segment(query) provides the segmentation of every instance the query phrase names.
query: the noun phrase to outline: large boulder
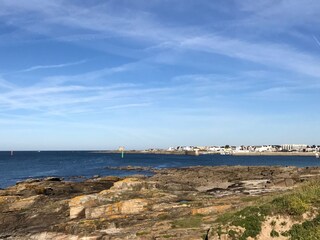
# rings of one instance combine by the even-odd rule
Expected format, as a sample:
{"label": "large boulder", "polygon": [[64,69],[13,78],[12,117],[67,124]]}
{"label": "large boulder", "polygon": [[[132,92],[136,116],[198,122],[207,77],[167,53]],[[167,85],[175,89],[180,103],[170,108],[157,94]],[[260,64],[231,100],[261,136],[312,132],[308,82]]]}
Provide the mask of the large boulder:
{"label": "large boulder", "polygon": [[90,207],[97,206],[98,204],[98,199],[97,194],[93,194],[89,195],[83,195],[72,198],[69,202],[70,212],[70,219],[73,219],[86,216],[85,215],[85,208]]}
{"label": "large boulder", "polygon": [[125,179],[114,183],[113,188],[112,186],[111,190],[119,190],[123,191],[134,190],[141,190],[146,184],[145,182],[138,178],[125,178]]}
{"label": "large boulder", "polygon": [[85,211],[85,215],[87,219],[92,219],[104,217],[109,217],[115,215],[123,215],[138,214],[143,212],[146,211],[146,207],[148,206],[148,200],[144,199],[129,199],[131,200],[121,201],[116,203],[104,205],[98,207],[86,208]]}

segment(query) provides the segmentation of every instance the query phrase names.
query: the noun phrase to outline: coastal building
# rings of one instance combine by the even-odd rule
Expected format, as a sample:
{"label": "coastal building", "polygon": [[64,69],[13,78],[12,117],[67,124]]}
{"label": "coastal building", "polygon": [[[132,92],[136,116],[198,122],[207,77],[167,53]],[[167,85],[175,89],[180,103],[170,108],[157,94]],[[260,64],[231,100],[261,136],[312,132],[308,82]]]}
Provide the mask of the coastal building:
{"label": "coastal building", "polygon": [[216,146],[212,146],[207,149],[211,152],[220,152],[221,151],[221,147]]}
{"label": "coastal building", "polygon": [[282,146],[281,144],[282,151],[292,151],[305,152],[308,146],[305,144],[283,144]]}
{"label": "coastal building", "polygon": [[[289,152],[293,151],[298,152],[320,152],[320,146],[315,145],[297,144],[285,144],[281,145],[264,145],[256,146],[252,145],[244,146],[246,145],[234,146],[230,145],[220,146],[185,146],[169,147],[166,151],[171,152],[177,151],[180,152],[190,152],[193,156],[197,150],[197,154],[216,154],[229,152],[238,153],[247,153],[254,152],[258,153],[265,152],[282,152],[280,151]],[[155,149],[150,149],[147,151],[155,151]]]}
{"label": "coastal building", "polygon": [[265,145],[261,146],[257,146],[255,149],[256,152],[269,152],[273,151],[273,147],[270,145]]}
{"label": "coastal building", "polygon": [[306,149],[306,152],[319,152],[319,146],[313,145],[312,146],[308,146]]}
{"label": "coastal building", "polygon": [[235,152],[242,153],[249,152],[249,150],[244,146],[238,146],[237,148],[236,146]]}

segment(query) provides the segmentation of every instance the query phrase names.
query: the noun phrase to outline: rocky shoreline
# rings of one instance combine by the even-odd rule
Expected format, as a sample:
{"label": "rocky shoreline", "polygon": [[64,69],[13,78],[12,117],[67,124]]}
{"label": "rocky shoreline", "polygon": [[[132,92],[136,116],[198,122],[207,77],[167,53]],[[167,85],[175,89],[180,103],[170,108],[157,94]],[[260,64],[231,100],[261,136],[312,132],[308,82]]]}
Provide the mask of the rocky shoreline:
{"label": "rocky shoreline", "polygon": [[[265,151],[267,152],[233,152],[232,155],[237,156],[299,156],[316,157],[316,153],[314,152],[271,152]],[[186,153],[186,151],[177,151],[157,150],[153,151],[139,150],[127,150],[126,149],[125,154],[145,154],[166,155],[191,155]],[[221,155],[221,153],[219,152],[215,152],[199,151],[199,155]],[[97,151],[93,153],[110,154],[110,153],[117,154],[121,154],[121,152],[112,150],[108,150],[110,151]]]}
{"label": "rocky shoreline", "polygon": [[160,169],[144,168],[128,166],[126,170],[152,171],[155,175],[149,176],[138,175],[124,178],[114,177],[98,177],[80,182],[64,181],[58,178],[32,179],[24,181],[6,189],[0,190],[0,239],[98,239],[217,239],[207,234],[214,226],[216,218],[222,213],[239,209],[251,204],[259,199],[291,190],[302,183],[320,176],[320,168],[316,167],[299,168],[295,167],[254,167],[232,166],[206,167],[193,167],[173,169]]}

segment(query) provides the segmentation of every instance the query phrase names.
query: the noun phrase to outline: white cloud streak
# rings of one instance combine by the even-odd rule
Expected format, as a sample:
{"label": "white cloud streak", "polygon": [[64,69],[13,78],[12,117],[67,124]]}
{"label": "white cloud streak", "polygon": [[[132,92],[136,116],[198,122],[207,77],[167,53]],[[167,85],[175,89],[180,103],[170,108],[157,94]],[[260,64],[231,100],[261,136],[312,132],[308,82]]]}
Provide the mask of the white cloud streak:
{"label": "white cloud streak", "polygon": [[317,37],[313,35],[313,38],[318,46],[320,47],[320,42]]}
{"label": "white cloud streak", "polygon": [[41,84],[40,86],[36,85],[28,87],[22,87],[16,86],[13,88],[6,89],[0,96],[0,113],[21,109],[31,112],[64,116],[89,112],[94,112],[98,113],[104,110],[111,110],[138,107],[147,107],[151,105],[150,99],[156,98],[170,91],[170,89],[164,88],[159,88],[143,87],[139,85],[135,85],[130,83],[116,83],[105,86],[68,85],[64,82],[54,86]]}
{"label": "white cloud streak", "polygon": [[14,85],[8,81],[4,80],[1,76],[0,78],[0,90],[1,88],[6,89],[13,89],[14,87]]}
{"label": "white cloud streak", "polygon": [[320,71],[319,67],[320,59],[319,57],[312,56],[302,51],[299,51],[286,45],[273,44],[263,43],[265,44],[257,43],[250,43],[244,41],[215,36],[199,36],[201,37],[190,38],[181,42],[181,47],[219,54],[235,58],[253,62],[273,67],[301,73],[307,75],[316,77],[320,77]]}
{"label": "white cloud streak", "polygon": [[118,105],[110,106],[103,109],[107,110],[111,110],[120,109],[131,108],[144,107],[149,106],[152,104],[150,103],[134,103],[132,104],[128,104]]}
{"label": "white cloud streak", "polygon": [[34,66],[29,68],[23,69],[17,72],[29,72],[37,70],[46,69],[62,68],[66,67],[73,66],[85,63],[86,61],[87,60],[82,60],[80,61],[67,63],[51,65],[42,65]]}
{"label": "white cloud streak", "polygon": [[[169,27],[154,19],[150,13],[128,11],[124,13],[113,12],[108,3],[88,8],[84,8],[63,0],[51,2],[45,2],[37,0],[28,1],[4,0],[2,4],[2,11],[6,16],[10,24],[23,28],[27,31],[43,34],[54,39],[67,39],[71,41],[76,36],[75,42],[79,42],[78,35],[83,36],[86,42],[100,38],[111,38],[124,37],[128,40],[138,41],[144,48],[144,52],[150,53],[149,58],[153,59],[159,52],[193,51],[215,55],[221,55],[242,61],[246,61],[269,67],[278,70],[284,70],[291,73],[297,73],[310,77],[320,77],[320,71],[319,67],[320,59],[317,55],[307,52],[287,43],[271,43],[267,41],[256,41],[248,40],[244,36],[232,37],[226,32],[217,33],[213,31],[209,34],[203,29],[197,30],[186,27]],[[111,68],[106,68],[91,72],[70,76],[50,76],[42,79],[45,84],[28,88],[18,88],[0,96],[0,106],[9,109],[23,108],[28,109],[35,109],[42,111],[59,112],[59,108],[64,110],[62,106],[74,106],[65,111],[81,112],[86,111],[94,106],[104,103],[103,109],[120,109],[124,107],[144,106],[144,102],[152,102],[163,95],[175,98],[169,94],[178,93],[180,88],[193,90],[188,86],[174,86],[175,89],[160,88],[156,89],[147,86],[143,89],[128,83],[121,88],[116,85],[109,86],[112,90],[105,87],[93,87],[81,86],[88,84],[94,86],[94,81],[138,68],[144,59],[140,60],[134,63]],[[269,25],[262,21],[264,15],[268,19],[285,17],[290,14],[287,10],[283,15],[274,7],[270,6],[262,11],[264,4],[262,0],[249,8],[249,2],[245,1],[242,6],[244,11],[249,11],[254,14],[240,23],[241,24],[264,24],[258,27]],[[21,70],[27,72],[43,69],[66,67],[81,62],[44,66],[40,65]],[[232,89],[232,82],[214,83],[209,81],[202,89],[209,88]],[[281,10],[286,6],[285,2],[277,5]],[[294,5],[298,9],[299,2],[295,1]],[[201,90],[201,84],[193,84],[198,85],[196,89]],[[308,19],[309,15],[305,14],[304,18]],[[133,100],[138,96],[139,102]],[[200,76],[192,76],[193,80]],[[253,20],[261,19],[258,23]],[[320,42],[314,37],[318,45]],[[251,88],[248,83],[246,87]],[[89,36],[88,40],[84,37]],[[67,83],[72,85],[65,86]]]}
{"label": "white cloud streak", "polygon": [[[13,18],[13,23],[23,27],[30,31],[40,32],[53,37],[67,37],[71,34],[63,34],[57,30],[58,26],[62,26],[77,30],[89,31],[89,35],[95,34],[100,35],[117,37],[121,36],[145,42],[149,42],[146,48],[152,51],[154,45],[157,50],[163,48],[164,51],[180,48],[186,50],[200,51],[209,53],[222,55],[241,60],[249,61],[255,63],[265,65],[292,72],[296,72],[307,75],[316,77],[320,76],[319,64],[320,58],[310,53],[285,44],[265,42],[265,41],[253,42],[224,35],[212,33],[208,34],[202,31],[198,31],[188,28],[182,28],[166,27],[150,18],[150,13],[149,15],[143,12],[131,12],[129,11],[124,14],[112,13],[110,7],[107,3],[103,5],[86,9],[64,1],[59,1],[51,3],[49,7],[41,1],[34,0],[29,2],[11,1],[3,1],[3,7],[9,11],[17,12]],[[281,10],[289,6],[284,0],[278,4],[274,3],[261,12],[256,12],[266,4],[261,1],[252,6],[248,9],[248,0],[242,3],[243,10],[257,13],[254,17],[268,16],[272,20],[272,15],[276,18],[285,18],[292,15],[287,11],[283,14]],[[30,24],[23,24],[25,18],[17,16],[19,12],[30,13],[36,13],[46,21],[31,20]],[[293,12],[305,3],[295,1],[290,8]],[[51,66],[35,66],[24,71],[31,71]],[[307,18],[314,13],[306,13],[305,16]],[[315,2],[311,1],[313,5],[319,6]],[[62,65],[57,65],[51,67],[62,67]]]}

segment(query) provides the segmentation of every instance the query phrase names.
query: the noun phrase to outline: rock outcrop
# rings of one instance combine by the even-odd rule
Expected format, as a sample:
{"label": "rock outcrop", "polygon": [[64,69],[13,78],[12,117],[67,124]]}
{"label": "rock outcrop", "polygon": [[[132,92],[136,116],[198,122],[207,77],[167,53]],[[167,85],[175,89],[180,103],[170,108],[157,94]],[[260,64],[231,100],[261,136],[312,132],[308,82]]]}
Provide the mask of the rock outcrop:
{"label": "rock outcrop", "polygon": [[155,175],[148,177],[130,177],[122,179],[117,177],[98,177],[81,182],[68,182],[56,178],[34,179],[21,182],[16,185],[0,191],[0,239],[124,239],[201,239],[205,236],[209,236],[211,227],[218,215],[226,211],[240,208],[254,202],[258,196],[272,195],[289,190],[303,182],[319,176],[320,168],[272,167],[235,167],[192,167],[188,168],[155,170]]}

